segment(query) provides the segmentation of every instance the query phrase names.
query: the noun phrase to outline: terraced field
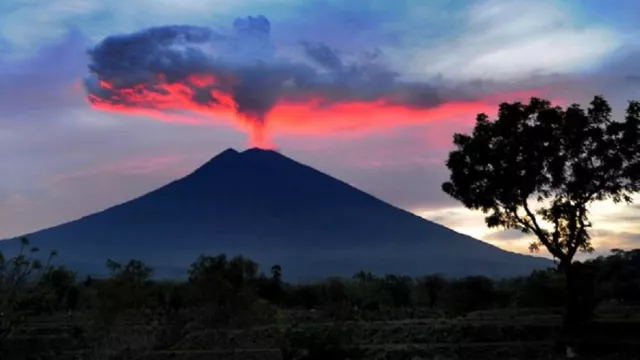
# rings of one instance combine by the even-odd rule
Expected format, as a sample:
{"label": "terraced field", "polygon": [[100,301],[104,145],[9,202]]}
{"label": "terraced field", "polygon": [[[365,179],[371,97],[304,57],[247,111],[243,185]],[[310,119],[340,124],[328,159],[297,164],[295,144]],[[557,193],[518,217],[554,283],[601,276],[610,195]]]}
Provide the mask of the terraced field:
{"label": "terraced field", "polygon": [[[331,338],[340,343],[342,348],[365,359],[413,360],[422,359],[559,359],[563,349],[558,349],[555,344],[561,336],[560,317],[552,312],[526,311],[496,311],[473,313],[465,317],[456,319],[444,319],[423,317],[405,318],[398,316],[391,320],[346,321],[338,323],[326,321],[316,314],[303,312],[285,312],[278,323],[270,325],[230,329],[210,329],[194,326],[188,322],[174,329],[158,323],[144,323],[140,320],[129,319],[113,326],[111,334],[94,334],[102,336],[102,342],[93,341],[89,346],[87,338],[77,334],[79,328],[90,328],[91,324],[81,322],[81,316],[58,315],[31,323],[11,340],[12,348],[16,351],[15,359],[25,358],[28,353],[32,359],[101,359],[116,352],[122,355],[117,358],[153,359],[196,360],[212,359],[269,360],[304,358],[318,352],[318,344],[329,343]],[[616,308],[600,309],[595,323],[583,330],[583,341],[575,348],[584,358],[605,359],[637,359],[640,352],[640,308]],[[324,358],[333,359],[330,349],[324,349]],[[336,360],[342,355],[337,349],[333,349]]]}

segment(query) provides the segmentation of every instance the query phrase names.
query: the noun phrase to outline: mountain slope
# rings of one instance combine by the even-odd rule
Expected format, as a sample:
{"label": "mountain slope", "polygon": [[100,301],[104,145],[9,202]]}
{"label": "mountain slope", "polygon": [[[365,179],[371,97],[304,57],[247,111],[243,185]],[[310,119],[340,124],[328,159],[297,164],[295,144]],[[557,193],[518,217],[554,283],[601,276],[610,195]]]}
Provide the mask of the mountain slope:
{"label": "mountain slope", "polygon": [[66,261],[92,269],[101,268],[108,257],[123,261],[132,258],[140,258],[165,271],[172,269],[182,271],[201,253],[243,254],[252,258],[266,267],[276,263],[282,265],[286,273],[307,277],[330,275],[349,275],[361,269],[377,272],[393,272],[417,275],[432,272],[439,272],[452,275],[483,274],[496,276],[527,273],[532,269],[550,265],[546,260],[507,252],[401,210],[314,169],[296,162],[274,151],[254,149],[241,152],[230,149],[221,153],[189,175],[138,198],[81,219],[31,234],[32,241],[43,249],[56,249]]}

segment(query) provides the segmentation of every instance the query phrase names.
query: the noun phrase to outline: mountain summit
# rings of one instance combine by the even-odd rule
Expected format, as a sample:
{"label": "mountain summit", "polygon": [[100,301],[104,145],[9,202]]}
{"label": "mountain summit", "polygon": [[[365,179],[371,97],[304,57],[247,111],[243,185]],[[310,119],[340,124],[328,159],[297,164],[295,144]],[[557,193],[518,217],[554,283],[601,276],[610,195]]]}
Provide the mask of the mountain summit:
{"label": "mountain summit", "polygon": [[158,274],[182,273],[199,254],[241,254],[255,260],[265,267],[279,263],[290,277],[303,278],[333,275],[350,275],[362,269],[378,273],[398,273],[417,275],[437,272],[450,275],[482,274],[492,276],[524,275],[533,269],[551,265],[548,260],[509,252],[459,233],[395,207],[332,177],[271,150],[251,149],[241,152],[228,148],[187,176],[135,199],[74,221],[30,234],[30,241],[44,250],[56,249],[63,261],[93,272],[102,271],[107,257],[121,262],[133,258],[141,259],[158,269]]}

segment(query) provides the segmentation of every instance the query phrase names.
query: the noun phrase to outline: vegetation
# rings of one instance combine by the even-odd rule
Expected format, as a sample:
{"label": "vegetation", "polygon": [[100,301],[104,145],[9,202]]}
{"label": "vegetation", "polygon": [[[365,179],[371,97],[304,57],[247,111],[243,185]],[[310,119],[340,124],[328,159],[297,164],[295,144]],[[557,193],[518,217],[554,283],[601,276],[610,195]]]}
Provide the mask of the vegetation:
{"label": "vegetation", "polygon": [[586,110],[575,104],[563,109],[545,100],[532,98],[529,104],[515,103],[500,104],[498,118],[491,122],[486,114],[479,114],[471,134],[454,134],[455,150],[451,152],[446,163],[451,172],[450,181],[442,185],[443,190],[469,208],[485,212],[487,226],[515,229],[535,236],[530,249],[535,252],[543,245],[558,261],[567,283],[567,307],[565,322],[568,327],[575,327],[588,318],[593,308],[592,300],[582,295],[586,274],[574,265],[574,256],[578,251],[593,252],[588,229],[593,226],[589,219],[589,205],[597,201],[608,200],[631,203],[632,195],[640,191],[640,102],[629,102],[624,121],[613,121],[611,108],[604,98],[596,96]]}
{"label": "vegetation", "polygon": [[[59,282],[57,275],[48,264],[44,265],[38,260],[32,259],[39,249],[34,247],[29,248],[29,241],[22,237],[20,250],[16,256],[8,259],[0,252],[0,352],[6,339],[27,322],[29,318],[42,312],[47,306],[47,295],[56,295],[55,291],[51,294],[46,290],[50,290],[50,286]],[[52,253],[48,260],[56,255]]]}
{"label": "vegetation", "polygon": [[[5,281],[25,266],[25,256],[21,254],[4,262],[1,275],[4,294],[11,294],[13,301],[3,301],[3,352],[14,354],[33,352],[42,324],[54,320],[67,327],[65,341],[42,344],[41,352],[54,352],[55,356],[82,354],[83,358],[155,358],[161,354],[185,351],[218,343],[227,351],[238,351],[242,346],[238,331],[257,334],[251,342],[275,348],[283,359],[342,359],[369,358],[376,345],[367,345],[363,333],[379,322],[429,325],[427,335],[435,343],[454,343],[485,340],[497,341],[518,340],[512,336],[537,337],[534,322],[531,334],[506,335],[503,322],[496,334],[486,334],[487,330],[468,328],[482,326],[481,319],[501,317],[513,322],[517,314],[545,314],[554,317],[565,293],[563,274],[556,269],[535,271],[529,277],[495,280],[480,276],[452,279],[437,275],[414,278],[397,275],[378,276],[362,271],[349,278],[333,278],[313,283],[291,284],[283,280],[286,270],[275,264],[268,275],[259,272],[257,263],[243,257],[201,256],[192,264],[184,281],[154,280],[152,269],[140,261],[132,260],[123,265],[109,260],[107,266],[110,273],[109,277],[76,279],[75,274],[62,267],[31,265],[31,271],[39,270],[38,276],[24,276],[25,281]],[[591,269],[589,296],[594,305],[623,308],[640,303],[640,250],[626,251],[614,250],[611,255],[573,265]],[[382,341],[404,341],[390,333]],[[417,334],[403,334],[409,343]],[[467,319],[472,325],[465,325],[454,319]],[[370,324],[367,330],[356,324]],[[555,336],[552,327],[546,336]],[[376,331],[388,332],[384,327]]]}

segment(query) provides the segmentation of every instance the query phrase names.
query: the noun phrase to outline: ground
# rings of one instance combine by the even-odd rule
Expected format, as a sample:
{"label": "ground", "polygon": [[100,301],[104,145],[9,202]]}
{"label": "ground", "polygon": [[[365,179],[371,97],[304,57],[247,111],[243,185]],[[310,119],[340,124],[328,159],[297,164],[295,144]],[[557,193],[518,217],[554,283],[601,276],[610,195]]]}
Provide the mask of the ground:
{"label": "ground", "polygon": [[[194,316],[173,328],[134,317],[117,322],[109,338],[110,348],[136,348],[134,358],[144,360],[186,360],[223,359],[284,360],[308,357],[314,358],[312,353],[324,352],[317,359],[343,356],[340,351],[365,359],[413,360],[424,359],[452,360],[457,359],[554,359],[567,358],[566,351],[558,342],[561,337],[561,317],[555,310],[503,310],[476,312],[460,318],[444,319],[425,309],[379,312],[364,319],[336,322],[326,320],[320,311],[294,310],[279,311],[272,324],[239,328],[214,329],[191,325]],[[98,346],[83,344],[77,333],[79,327],[86,329],[90,326],[82,322],[82,314],[43,316],[25,326],[11,341],[12,348],[35,359],[91,359],[104,358],[104,351],[98,350]],[[579,359],[633,359],[640,351],[640,307],[609,305],[599,307],[594,323],[582,330],[583,341],[573,347]],[[168,349],[158,345],[158,336],[174,337],[174,344]],[[87,356],[87,349],[92,348],[101,355]]]}

